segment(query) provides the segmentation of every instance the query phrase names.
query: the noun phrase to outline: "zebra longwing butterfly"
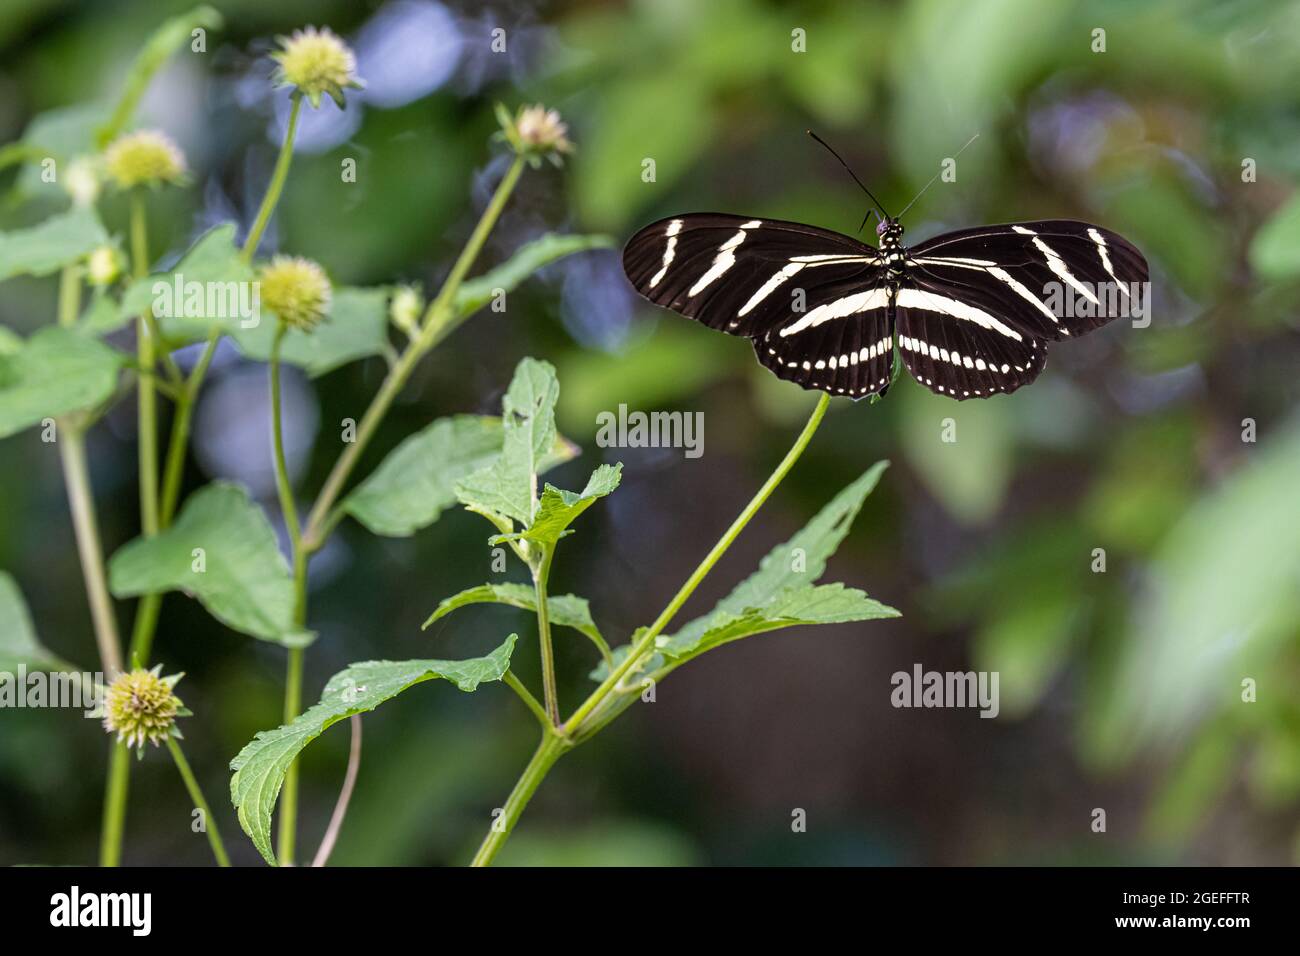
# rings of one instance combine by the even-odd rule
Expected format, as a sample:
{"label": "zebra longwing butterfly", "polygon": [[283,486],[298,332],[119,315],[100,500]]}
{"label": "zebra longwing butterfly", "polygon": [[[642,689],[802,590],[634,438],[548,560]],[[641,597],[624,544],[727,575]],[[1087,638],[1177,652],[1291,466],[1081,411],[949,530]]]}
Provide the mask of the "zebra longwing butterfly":
{"label": "zebra longwing butterfly", "polygon": [[903,246],[899,219],[883,215],[878,226],[879,249],[848,236],[794,222],[701,212],[667,218],[639,230],[625,246],[622,265],[641,296],[715,329],[751,339],[760,362],[780,377],[810,389],[857,398],[886,393],[892,380],[895,336],[903,364],[920,383],[936,393],[961,400],[1011,392],[1034,380],[1044,368],[1048,343],[1084,334],[1124,314],[1143,315],[1148,266],[1140,251],[1118,234],[1086,222],[1051,220],[984,226],[942,234],[910,248]]}

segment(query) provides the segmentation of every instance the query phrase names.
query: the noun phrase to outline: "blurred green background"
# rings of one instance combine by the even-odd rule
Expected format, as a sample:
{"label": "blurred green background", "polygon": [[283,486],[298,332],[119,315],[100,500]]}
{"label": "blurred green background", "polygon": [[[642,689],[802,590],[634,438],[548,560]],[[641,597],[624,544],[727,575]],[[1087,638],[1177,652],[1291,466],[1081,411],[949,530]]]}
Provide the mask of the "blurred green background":
{"label": "blurred green background", "polygon": [[[1054,350],[1039,382],[1011,396],[956,405],[904,379],[876,406],[837,400],[805,458],[686,610],[704,610],[839,489],[880,457],[894,460],[829,573],[903,611],[901,620],[793,631],[732,645],[684,668],[609,730],[559,765],[523,818],[503,862],[716,864],[1289,863],[1300,853],[1300,295],[1300,5],[1292,2],[1078,3],[1020,0],[778,4],[757,0],[528,3],[226,1],[205,55],[178,53],[148,91],[139,119],[176,137],[196,172],[193,187],[151,201],[151,243],[172,259],[211,224],[234,217],[246,228],[270,174],[286,100],[267,83],[272,37],[308,23],[330,26],[356,48],[367,92],[310,116],[267,245],[318,258],[339,283],[439,282],[507,161],[493,133],[492,102],[543,102],[561,109],[579,149],[565,169],[528,172],[491,240],[481,269],[544,230],[607,231],[618,239],[666,214],[701,209],[790,218],[852,233],[866,199],[803,131],[811,125],[840,149],[889,209],[900,208],[974,132],[954,182],[938,182],[907,216],[908,240],[984,222],[1072,216],[1120,230],[1144,250],[1153,270],[1154,319],[1147,329],[1123,322]],[[552,588],[585,595],[611,640],[650,621],[789,446],[813,398],[759,369],[748,346],[637,302],[611,250],[554,264],[512,296],[506,313],[480,313],[423,364],[367,456],[369,464],[438,414],[495,410],[515,362],[530,354],[555,362],[561,378],[560,428],[586,450],[554,478],[569,487],[601,460],[625,461],[624,486],[564,544]],[[335,864],[464,863],[533,747],[534,725],[503,687],[468,696],[429,683],[367,716],[360,779]],[[352,660],[483,654],[511,630],[534,633],[525,613],[492,606],[461,611],[424,634],[418,626],[442,597],[489,579],[484,524],[455,512],[411,539],[380,539],[349,522],[313,566],[306,699]],[[189,3],[8,0],[0,11],[0,142],[14,141],[45,111],[113,98],[144,36]],[[227,631],[186,598],[167,597],[155,654],[184,679],[187,748],[238,862],[258,862],[229,809],[227,762],[255,732],[279,724],[283,650]],[[94,861],[106,751],[100,727],[65,710],[0,712],[0,864]],[[91,661],[94,646],[56,454],[31,431],[0,444],[0,565],[18,578],[45,644],[66,658]],[[186,489],[233,477],[271,506],[264,367],[221,352],[200,406]],[[301,487],[315,492],[337,453],[341,419],[358,418],[384,371],[373,358],[312,381],[292,374],[285,402]],[[189,830],[190,804],[168,761],[154,752],[133,772],[125,862],[209,864],[207,844]],[[106,549],[138,533],[133,403],[120,403],[89,438]],[[924,667],[999,671],[1002,715],[890,707],[891,673]],[[595,448],[596,413],[618,407],[704,412],[706,452]],[[304,754],[300,841],[308,852],[322,833],[343,775],[348,733],[336,728]],[[0,284],[0,322],[24,334],[54,319],[53,278]],[[571,707],[586,690],[591,648],[578,637],[558,644],[562,699]],[[27,224],[44,214],[8,170],[1,227]],[[536,648],[525,640],[515,667],[535,682]],[[125,208],[106,205],[107,226],[125,232]],[[357,159],[357,183],[340,183],[342,159]],[[940,441],[944,418],[956,420],[958,442]],[[1107,832],[1092,832],[1093,808],[1107,810]],[[807,811],[807,833],[791,832],[794,809]],[[506,53],[490,49],[496,27],[506,29]]]}

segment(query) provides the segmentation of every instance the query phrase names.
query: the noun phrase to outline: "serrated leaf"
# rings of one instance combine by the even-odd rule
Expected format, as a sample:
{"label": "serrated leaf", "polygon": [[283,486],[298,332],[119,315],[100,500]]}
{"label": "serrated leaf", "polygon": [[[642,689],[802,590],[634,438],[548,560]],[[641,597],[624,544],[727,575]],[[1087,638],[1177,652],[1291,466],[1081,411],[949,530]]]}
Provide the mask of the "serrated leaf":
{"label": "serrated leaf", "polygon": [[[510,582],[498,584],[487,584],[468,589],[441,601],[433,613],[421,627],[426,629],[434,623],[459,608],[475,604],[488,603],[502,604],[536,613],[537,608],[535,589],[528,585]],[[570,594],[548,596],[547,606],[551,624],[573,628],[587,636],[606,658],[610,653],[608,646],[591,617],[589,605],[586,599]]]}
{"label": "serrated leaf", "polygon": [[548,484],[541,497],[537,511],[532,523],[521,536],[525,539],[548,546],[552,545],[563,535],[570,524],[599,498],[612,493],[618,486],[621,476],[621,462],[614,465],[601,465],[593,473],[583,491],[579,493],[564,491]]}
{"label": "serrated leaf", "polygon": [[[344,509],[374,533],[389,536],[407,536],[435,522],[444,510],[457,502],[456,485],[460,480],[491,465],[501,455],[504,433],[499,417],[463,415],[439,419],[404,440],[345,501]],[[574,457],[577,448],[557,434],[550,450],[538,464],[542,473]]]}
{"label": "serrated leaf", "polygon": [[30,671],[45,670],[71,670],[71,666],[43,646],[38,639],[26,604],[16,582],[10,574],[0,571],[0,677],[7,673],[14,673],[21,665]]}
{"label": "serrated leaf", "polygon": [[508,669],[517,635],[511,635],[500,647],[483,657],[460,661],[431,660],[377,661],[354,664],[333,676],[326,685],[320,701],[287,725],[257,734],[232,761],[231,798],[242,827],[267,862],[277,865],[271,847],[271,815],[286,773],[303,748],[334,723],[352,715],[367,712],[418,683],[437,678],[449,680],[464,692],[473,692],[481,683],[500,680]]}
{"label": "serrated leaf", "polygon": [[45,419],[96,406],[109,398],[114,392],[125,356],[91,337],[63,327],[47,327],[39,330],[18,348],[0,355],[0,438],[7,437]]}
{"label": "serrated leaf", "polygon": [[555,440],[554,408],[559,395],[559,387],[554,368],[548,363],[525,357],[519,364],[503,401],[503,423],[504,435],[501,455],[490,465],[472,474],[457,484],[455,493],[462,503],[519,521],[526,526],[531,523],[534,513],[536,477]]}
{"label": "serrated leaf", "polygon": [[455,298],[455,311],[458,318],[466,316],[487,305],[498,289],[508,293],[512,291],[533,273],[551,263],[574,253],[600,248],[609,248],[614,244],[610,237],[602,235],[567,235],[548,233],[523,245],[504,263],[480,276],[463,282]]}
{"label": "serrated leaf", "polygon": [[747,609],[739,614],[724,612],[712,617],[707,629],[662,638],[656,643],[657,651],[678,664],[727,642],[787,627],[802,625],[840,623],[898,617],[898,611],[867,597],[866,592],[836,584],[795,586],[779,593],[764,606]]}
{"label": "serrated leaf", "polygon": [[[347,363],[383,353],[388,342],[388,288],[370,288],[340,287],[334,290],[329,312],[311,332],[289,329],[280,348],[283,361],[303,368],[312,377],[320,376]],[[245,356],[262,361],[268,360],[278,318],[268,309],[263,309],[260,323],[252,329],[235,328],[230,332]]]}
{"label": "serrated leaf", "polygon": [[110,590],[119,598],[179,589],[198,599],[213,616],[236,631],[292,647],[304,646],[313,636],[293,624],[294,588],[288,566],[278,548],[276,536],[264,514],[242,487],[219,481],[196,491],[186,502],[172,526],[151,538],[137,538],[116,551],[109,563]]}
{"label": "serrated leaf", "polygon": [[875,487],[888,462],[881,461],[840,492],[794,537],[773,549],[763,558],[757,571],[742,582],[708,614],[690,622],[669,639],[677,647],[692,647],[715,627],[744,616],[753,610],[767,607],[789,588],[814,584],[825,571],[827,562],[847,534],[866,497]]}
{"label": "serrated leaf", "polygon": [[108,236],[93,209],[85,206],[54,215],[32,227],[0,233],[0,280],[22,275],[41,276],[52,273],[86,256],[96,248],[108,242]]}

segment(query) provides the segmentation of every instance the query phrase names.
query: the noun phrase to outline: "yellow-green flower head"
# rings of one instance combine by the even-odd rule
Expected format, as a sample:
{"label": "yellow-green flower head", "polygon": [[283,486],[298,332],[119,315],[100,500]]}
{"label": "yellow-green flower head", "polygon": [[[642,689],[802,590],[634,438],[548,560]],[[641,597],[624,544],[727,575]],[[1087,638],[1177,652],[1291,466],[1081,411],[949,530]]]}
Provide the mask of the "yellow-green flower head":
{"label": "yellow-green flower head", "polygon": [[177,184],[185,182],[187,169],[183,153],[171,138],[158,130],[142,130],[120,136],[107,147],[104,157],[104,166],[109,177],[121,190],[140,185]]}
{"label": "yellow-green flower head", "polygon": [[160,664],[151,670],[138,669],[119,675],[106,689],[102,705],[103,724],[106,731],[128,746],[142,749],[146,741],[157,745],[172,736],[181,736],[175,725],[176,717],[189,715],[173,688],[183,675],[161,676]]}
{"label": "yellow-green flower head", "polygon": [[74,207],[86,207],[93,205],[99,196],[101,184],[95,161],[91,158],[83,156],[75,159],[69,163],[63,179],[63,187],[72,199]]}
{"label": "yellow-green flower head", "polygon": [[102,245],[93,250],[87,258],[87,279],[93,286],[102,287],[110,285],[117,279],[121,272],[121,258],[115,248],[110,245]]}
{"label": "yellow-green flower head", "polygon": [[535,165],[544,157],[559,165],[564,154],[572,153],[574,147],[567,137],[568,128],[557,111],[538,105],[521,107],[513,117],[502,107],[498,106],[497,113],[504,137],[519,155],[527,157]]}
{"label": "yellow-green flower head", "polygon": [[410,335],[414,335],[418,329],[419,319],[424,307],[423,296],[417,287],[408,285],[398,287],[394,292],[390,304],[390,318],[395,326]]}
{"label": "yellow-green flower head", "polygon": [[329,310],[332,292],[330,283],[322,267],[313,261],[302,257],[276,256],[260,273],[260,295],[262,304],[272,310],[286,326],[309,332],[314,328]]}
{"label": "yellow-green flower head", "polygon": [[308,27],[294,31],[291,37],[278,37],[282,49],[272,54],[278,65],[275,77],[277,85],[294,87],[309,100],[313,108],[318,107],[322,94],[328,94],[341,109],[344,105],[343,91],[347,88],[362,89],[363,83],[356,75],[356,61],[352,50],[335,34],[327,28]]}

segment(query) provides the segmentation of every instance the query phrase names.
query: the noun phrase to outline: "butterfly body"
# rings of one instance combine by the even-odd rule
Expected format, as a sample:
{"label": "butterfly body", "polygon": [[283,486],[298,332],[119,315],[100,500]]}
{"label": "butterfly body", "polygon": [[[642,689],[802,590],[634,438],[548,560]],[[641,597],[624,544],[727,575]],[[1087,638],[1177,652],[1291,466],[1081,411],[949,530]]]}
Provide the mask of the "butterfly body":
{"label": "butterfly body", "polygon": [[1044,367],[1048,343],[1083,334],[1124,314],[1140,314],[1148,269],[1142,254],[1122,236],[1088,223],[1054,220],[979,227],[940,235],[909,248],[902,244],[903,228],[897,220],[883,217],[877,228],[878,248],[840,234],[798,223],[711,213],[671,217],[643,228],[628,242],[623,255],[624,270],[640,295],[715,329],[750,339],[761,363],[782,378],[808,388],[857,399],[886,392],[891,382],[895,348],[913,377],[932,391],[961,400],[1011,392],[1036,378]]}

